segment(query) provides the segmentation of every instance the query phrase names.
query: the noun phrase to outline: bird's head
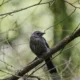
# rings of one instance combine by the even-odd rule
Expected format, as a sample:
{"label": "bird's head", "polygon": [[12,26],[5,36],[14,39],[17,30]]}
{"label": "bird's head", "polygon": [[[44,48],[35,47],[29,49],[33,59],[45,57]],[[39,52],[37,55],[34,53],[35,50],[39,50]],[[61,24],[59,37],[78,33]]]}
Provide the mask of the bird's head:
{"label": "bird's head", "polygon": [[35,32],[34,31],[32,35],[39,37],[42,37],[45,33],[44,32],[36,31]]}

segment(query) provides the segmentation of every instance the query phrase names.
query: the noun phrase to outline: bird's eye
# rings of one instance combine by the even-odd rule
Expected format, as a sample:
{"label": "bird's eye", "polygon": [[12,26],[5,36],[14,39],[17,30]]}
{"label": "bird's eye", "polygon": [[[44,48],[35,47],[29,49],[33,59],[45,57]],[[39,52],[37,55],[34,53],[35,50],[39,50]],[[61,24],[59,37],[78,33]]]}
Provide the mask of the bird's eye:
{"label": "bird's eye", "polygon": [[38,33],[37,33],[38,35],[40,34]]}
{"label": "bird's eye", "polygon": [[41,33],[36,33],[39,35]]}

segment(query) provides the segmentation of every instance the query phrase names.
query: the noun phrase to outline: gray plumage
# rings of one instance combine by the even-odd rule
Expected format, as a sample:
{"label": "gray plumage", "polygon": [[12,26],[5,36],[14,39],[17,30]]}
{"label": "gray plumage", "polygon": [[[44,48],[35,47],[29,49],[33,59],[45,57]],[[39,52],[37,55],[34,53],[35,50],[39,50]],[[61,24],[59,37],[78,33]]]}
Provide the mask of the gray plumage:
{"label": "gray plumage", "polygon": [[[42,52],[47,52],[47,51],[49,47],[47,43],[46,42],[46,41],[42,36],[44,33],[37,31],[33,33],[30,38],[30,47],[33,52],[39,57],[44,53]],[[45,46],[45,44],[46,44],[46,45]]]}
{"label": "gray plumage", "polygon": [[[36,31],[31,35],[30,40],[30,47],[33,53],[38,57],[42,56],[43,54],[49,50],[49,47],[45,39],[42,37],[45,33],[38,31]],[[54,67],[54,66],[51,60],[50,59],[49,57],[47,60],[45,60],[46,63],[49,70],[50,70],[50,73],[57,72],[56,69],[54,69],[51,68],[55,68]],[[52,69],[51,71],[50,69],[51,69]]]}

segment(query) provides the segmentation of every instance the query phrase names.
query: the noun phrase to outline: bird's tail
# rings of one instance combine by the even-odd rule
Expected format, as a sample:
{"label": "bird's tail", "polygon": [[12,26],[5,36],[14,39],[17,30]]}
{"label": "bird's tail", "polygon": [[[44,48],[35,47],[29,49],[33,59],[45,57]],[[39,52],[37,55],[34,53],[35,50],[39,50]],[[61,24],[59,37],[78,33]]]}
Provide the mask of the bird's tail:
{"label": "bird's tail", "polygon": [[55,67],[50,58],[46,59],[45,61],[48,69],[51,74],[53,73],[57,73],[57,71]]}

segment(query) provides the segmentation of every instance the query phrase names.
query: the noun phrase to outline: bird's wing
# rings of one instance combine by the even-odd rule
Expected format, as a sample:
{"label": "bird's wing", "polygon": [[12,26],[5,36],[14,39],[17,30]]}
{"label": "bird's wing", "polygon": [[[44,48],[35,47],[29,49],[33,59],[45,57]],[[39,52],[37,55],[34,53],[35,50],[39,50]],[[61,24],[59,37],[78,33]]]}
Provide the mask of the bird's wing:
{"label": "bird's wing", "polygon": [[46,41],[45,38],[43,38],[44,42],[47,47],[48,49],[49,47],[49,46]]}

